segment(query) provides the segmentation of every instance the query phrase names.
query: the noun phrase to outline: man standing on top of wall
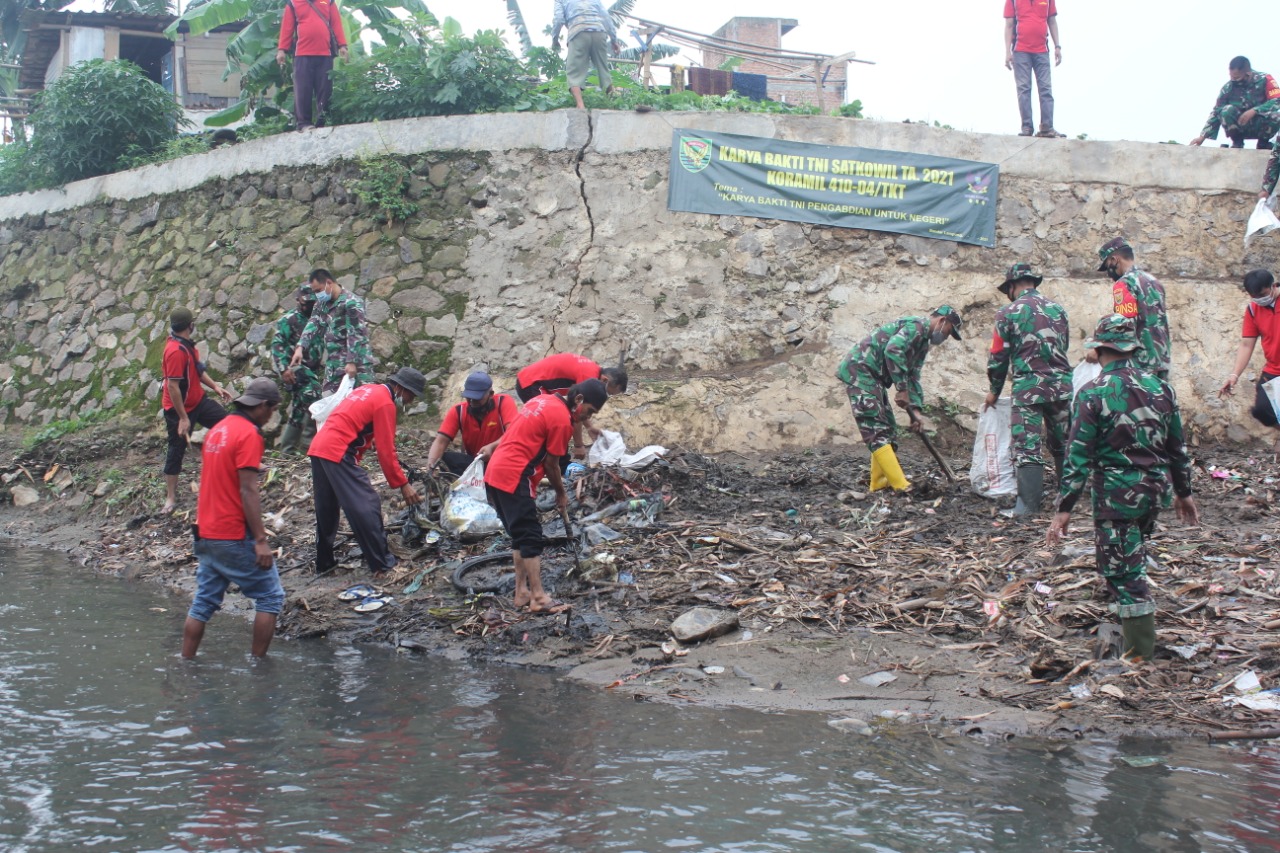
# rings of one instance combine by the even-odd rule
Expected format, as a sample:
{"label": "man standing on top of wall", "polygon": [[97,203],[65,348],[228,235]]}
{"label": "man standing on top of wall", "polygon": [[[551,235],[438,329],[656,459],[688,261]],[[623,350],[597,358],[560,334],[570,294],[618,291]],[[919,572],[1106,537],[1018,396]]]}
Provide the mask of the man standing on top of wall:
{"label": "man standing on top of wall", "polygon": [[613,94],[612,80],[607,51],[610,46],[616,54],[621,48],[612,19],[599,0],[556,0],[552,25],[552,49],[558,53],[560,48],[559,35],[562,28],[568,28],[568,51],[565,64],[568,83],[578,109],[585,109],[581,89],[593,64],[596,69],[600,87],[607,94]]}
{"label": "man standing on top of wall", "polygon": [[[276,57],[277,64],[284,69],[287,53],[292,49],[294,56],[293,76],[296,130],[301,131],[324,125],[332,91],[331,75],[334,55],[348,58],[347,41],[336,0],[286,0],[281,26]],[[314,119],[312,109],[313,97],[315,102]]]}
{"label": "man standing on top of wall", "polygon": [[[1064,137],[1054,129],[1054,104],[1047,36],[1052,38],[1054,45],[1054,66],[1061,63],[1061,49],[1056,19],[1056,0],[1005,0],[1005,24],[1006,68],[1014,70],[1021,122],[1020,135],[1053,138]],[[1037,86],[1041,113],[1039,131],[1034,131],[1031,95],[1033,73]]]}

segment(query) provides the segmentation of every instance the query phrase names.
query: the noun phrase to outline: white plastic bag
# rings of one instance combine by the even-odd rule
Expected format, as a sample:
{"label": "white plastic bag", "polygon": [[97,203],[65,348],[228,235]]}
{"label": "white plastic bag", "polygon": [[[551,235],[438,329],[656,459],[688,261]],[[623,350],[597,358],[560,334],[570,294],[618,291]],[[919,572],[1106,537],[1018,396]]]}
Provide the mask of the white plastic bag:
{"label": "white plastic bag", "polygon": [[1280,220],[1269,206],[1269,199],[1259,199],[1248,220],[1244,244],[1246,251],[1253,237],[1266,234],[1280,227]]}
{"label": "white plastic bag", "polygon": [[1280,420],[1280,377],[1276,377],[1268,381],[1262,385],[1264,392],[1270,401],[1276,414],[1277,419]]}
{"label": "white plastic bag", "polygon": [[1001,397],[993,407],[980,412],[970,471],[971,486],[976,493],[985,497],[997,497],[1016,493],[1015,467],[1013,463],[1011,444],[1011,397]]}
{"label": "white plastic bag", "polygon": [[309,410],[318,427],[322,425],[338,404],[349,395],[354,388],[354,380],[347,374],[342,380],[339,387],[335,393],[327,397],[323,397],[310,405]]}
{"label": "white plastic bag", "polygon": [[1081,361],[1074,369],[1072,379],[1072,397],[1073,401],[1084,386],[1101,376],[1102,368],[1100,363],[1093,363],[1086,361]]}
{"label": "white plastic bag", "polygon": [[484,461],[478,456],[451,487],[441,510],[441,527],[465,541],[474,541],[500,532],[503,526],[494,509],[487,500],[484,482]]}
{"label": "white plastic bag", "polygon": [[602,429],[589,449],[587,459],[587,465],[617,465],[627,451],[621,433]]}

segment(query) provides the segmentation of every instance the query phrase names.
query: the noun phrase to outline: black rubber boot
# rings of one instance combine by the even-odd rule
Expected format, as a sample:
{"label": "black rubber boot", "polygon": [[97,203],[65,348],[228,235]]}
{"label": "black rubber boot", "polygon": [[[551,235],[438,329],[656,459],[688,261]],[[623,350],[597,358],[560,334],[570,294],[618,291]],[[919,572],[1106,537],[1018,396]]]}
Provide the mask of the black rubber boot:
{"label": "black rubber boot", "polygon": [[1056,476],[1056,485],[1060,493],[1063,477],[1065,460],[1063,455],[1054,455],[1054,464]]}
{"label": "black rubber boot", "polygon": [[1124,642],[1124,653],[1135,659],[1150,660],[1154,656],[1156,634],[1154,613],[1143,616],[1121,619]]}
{"label": "black rubber boot", "polygon": [[296,450],[302,436],[302,430],[298,426],[291,424],[287,424],[282,432],[277,446],[279,451],[283,453],[291,453]]}
{"label": "black rubber boot", "polygon": [[1012,513],[1012,517],[1023,517],[1035,514],[1039,512],[1043,495],[1044,467],[1040,464],[1018,466],[1016,470],[1018,499]]}
{"label": "black rubber boot", "polygon": [[1257,150],[1273,150],[1273,145],[1272,141],[1268,140],[1258,140],[1258,141],[1256,146]]}

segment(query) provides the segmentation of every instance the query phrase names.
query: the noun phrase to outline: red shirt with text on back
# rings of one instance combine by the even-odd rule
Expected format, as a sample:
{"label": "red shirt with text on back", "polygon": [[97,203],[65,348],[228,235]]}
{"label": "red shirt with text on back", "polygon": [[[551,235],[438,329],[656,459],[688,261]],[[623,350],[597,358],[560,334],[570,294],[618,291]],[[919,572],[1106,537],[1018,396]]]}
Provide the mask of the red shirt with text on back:
{"label": "red shirt with text on back", "polygon": [[1274,375],[1280,375],[1280,319],[1275,308],[1265,308],[1251,302],[1247,307],[1243,323],[1242,338],[1261,338],[1263,351],[1266,361],[1265,372]]}
{"label": "red shirt with text on back", "polygon": [[246,416],[239,412],[233,412],[208,431],[202,450],[202,467],[197,505],[197,522],[201,539],[240,540],[245,538],[248,529],[240,491],[240,470],[259,471],[264,447],[264,440],[258,427]]}
{"label": "red shirt with text on back", "polygon": [[1014,19],[1014,50],[1018,52],[1031,53],[1045,53],[1048,49],[1048,18],[1056,16],[1056,0],[1006,0],[1004,17]]}
{"label": "red shirt with text on back", "polygon": [[308,450],[308,456],[339,463],[349,454],[358,466],[366,449],[375,446],[380,466],[389,487],[398,490],[409,482],[398,461],[395,443],[396,421],[396,406],[390,387],[386,384],[369,384],[355,389],[335,407],[319,429]]}
{"label": "red shirt with text on back", "polygon": [[563,394],[566,389],[583,381],[600,377],[601,371],[599,364],[583,356],[571,353],[560,353],[537,361],[521,370],[517,375],[517,385],[521,390],[539,386],[544,392],[549,391]]}
{"label": "red shirt with text on back", "polygon": [[[568,403],[560,395],[544,394],[529,400],[508,428],[486,467],[485,482],[507,493],[514,494],[522,476],[532,473],[545,455],[562,456],[567,453],[573,429]],[[531,482],[531,491],[537,485]]]}

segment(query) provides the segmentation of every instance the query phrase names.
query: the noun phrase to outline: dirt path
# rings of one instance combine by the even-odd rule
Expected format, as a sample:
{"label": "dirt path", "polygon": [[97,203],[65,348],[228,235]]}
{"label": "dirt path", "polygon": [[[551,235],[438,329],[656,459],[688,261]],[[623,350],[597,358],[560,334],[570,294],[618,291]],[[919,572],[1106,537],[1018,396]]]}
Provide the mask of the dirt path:
{"label": "dirt path", "polygon": [[[504,546],[497,540],[466,545],[446,537],[433,544],[391,538],[403,561],[395,577],[379,584],[397,603],[374,614],[357,614],[335,594],[368,578],[353,544],[337,573],[315,578],[308,468],[297,458],[269,458],[263,494],[288,598],[279,633],[286,638],[396,644],[405,650],[560,670],[594,685],[654,700],[820,711],[880,726],[919,725],[995,736],[1113,734],[1189,735],[1277,725],[1280,713],[1232,705],[1234,677],[1252,671],[1265,689],[1280,686],[1280,535],[1273,512],[1280,493],[1280,466],[1275,457],[1227,447],[1196,447],[1195,486],[1205,519],[1201,528],[1183,529],[1168,513],[1155,539],[1159,651],[1151,663],[1096,658],[1096,626],[1107,617],[1094,571],[1088,518],[1080,516],[1064,550],[1051,552],[1043,545],[1047,516],[1030,523],[1009,522],[964,483],[946,484],[921,448],[908,445],[901,454],[915,488],[909,496],[866,495],[867,463],[859,454],[820,450],[763,459],[674,451],[668,464],[629,482],[598,470],[582,479],[580,515],[647,491],[663,491],[668,503],[652,525],[630,528],[627,513],[605,521],[623,537],[594,547],[580,575],[566,544],[547,553],[543,570],[556,595],[574,606],[569,616],[532,616],[513,611],[508,591],[464,593],[450,581],[459,560]],[[22,449],[11,435],[0,437],[4,489],[33,487],[42,499],[30,508],[0,508],[0,532],[16,541],[62,549],[93,570],[163,584],[185,600],[192,592],[194,569],[188,532],[195,496],[186,493],[177,515],[155,515],[164,497],[156,466],[163,440],[157,433],[116,424]],[[734,614],[739,627],[715,639],[683,646],[671,640],[671,622],[693,606]],[[401,457],[421,463],[431,434],[409,432]],[[942,447],[963,478],[968,441],[959,433]],[[384,515],[395,520],[401,505],[385,491]],[[501,562],[471,576],[503,580]],[[245,599],[229,596],[227,612],[247,614]]]}

